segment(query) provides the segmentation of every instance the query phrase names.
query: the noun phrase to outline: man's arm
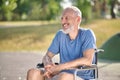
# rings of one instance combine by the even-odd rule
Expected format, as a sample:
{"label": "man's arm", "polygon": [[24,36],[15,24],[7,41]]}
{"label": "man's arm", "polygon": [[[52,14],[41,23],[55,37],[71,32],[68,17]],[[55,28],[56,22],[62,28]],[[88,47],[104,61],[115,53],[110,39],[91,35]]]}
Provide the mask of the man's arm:
{"label": "man's arm", "polygon": [[67,69],[76,67],[81,66],[91,66],[92,64],[93,59],[95,51],[94,49],[89,49],[83,52],[83,57],[69,62],[62,64],[61,65],[63,69]]}
{"label": "man's arm", "polygon": [[51,52],[47,51],[46,55],[43,57],[42,61],[44,64],[44,66],[53,64],[52,59],[53,56],[54,58],[54,54]]}
{"label": "man's arm", "polygon": [[44,76],[48,78],[51,78],[52,77],[51,73],[48,72],[49,68],[51,68],[54,64],[52,61],[52,57],[55,55],[51,52],[47,51],[46,55],[44,56],[42,61],[44,65],[45,71]]}
{"label": "man's arm", "polygon": [[48,71],[50,74],[54,75],[58,72],[62,70],[65,70],[78,67],[79,66],[86,66],[84,65],[89,66],[91,66],[94,54],[94,49],[90,49],[86,50],[83,54],[83,57],[72,61],[61,64],[57,65],[54,65],[49,68]]}

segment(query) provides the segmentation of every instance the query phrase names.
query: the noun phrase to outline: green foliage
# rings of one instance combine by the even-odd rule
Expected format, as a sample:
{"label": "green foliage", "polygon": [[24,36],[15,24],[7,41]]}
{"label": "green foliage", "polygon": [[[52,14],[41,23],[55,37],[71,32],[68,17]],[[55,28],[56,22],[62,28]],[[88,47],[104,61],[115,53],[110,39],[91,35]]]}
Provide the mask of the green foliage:
{"label": "green foliage", "polygon": [[51,3],[50,1],[48,5],[50,14],[49,16],[50,20],[52,18],[54,18],[55,20],[56,16],[58,16],[58,15],[61,10],[60,4],[56,1],[55,0],[51,0]]}
{"label": "green foliage", "polygon": [[12,15],[13,15],[12,11],[17,7],[16,0],[1,0],[0,4],[1,2],[0,7],[0,16],[1,14],[0,19],[5,20],[12,20]]}
{"label": "green foliage", "polygon": [[[54,19],[59,16],[62,8],[60,4],[63,0],[0,0],[0,20],[4,21],[19,20],[50,20]],[[68,1],[72,1],[73,5],[77,6],[82,12],[83,19],[85,19],[85,21],[88,21],[92,19],[93,18],[101,18],[101,14],[102,12],[101,7],[105,8],[106,7],[100,5],[105,1],[107,2],[107,6],[110,6],[114,2],[115,2],[114,4],[118,3],[117,2],[117,0],[70,0]],[[111,10],[111,15],[113,15],[114,16],[112,12],[113,12],[113,7]],[[92,1],[94,4],[94,6],[92,5],[91,4]],[[106,10],[108,11],[109,10],[110,12],[110,9]],[[120,14],[118,13],[117,13],[118,15]],[[104,10],[103,13],[105,12]]]}
{"label": "green foliage", "polygon": [[46,20],[55,19],[57,15],[58,15],[61,10],[60,1],[58,0],[40,0],[40,3],[39,10],[40,8],[39,12],[39,16],[41,20]]}
{"label": "green foliage", "polygon": [[[15,8],[14,13],[13,20],[26,20],[28,16],[27,16],[29,13],[32,7],[31,5],[32,5],[31,1],[32,3],[32,0],[17,0],[17,5],[18,5],[16,9]],[[23,16],[26,15],[26,17]]]}
{"label": "green foliage", "polygon": [[75,5],[81,10],[83,18],[86,20],[90,20],[92,17],[92,8],[89,0],[76,0]]}
{"label": "green foliage", "polygon": [[4,0],[0,1],[0,20],[48,20],[55,19],[56,17],[59,13],[61,9],[60,2],[60,0]]}

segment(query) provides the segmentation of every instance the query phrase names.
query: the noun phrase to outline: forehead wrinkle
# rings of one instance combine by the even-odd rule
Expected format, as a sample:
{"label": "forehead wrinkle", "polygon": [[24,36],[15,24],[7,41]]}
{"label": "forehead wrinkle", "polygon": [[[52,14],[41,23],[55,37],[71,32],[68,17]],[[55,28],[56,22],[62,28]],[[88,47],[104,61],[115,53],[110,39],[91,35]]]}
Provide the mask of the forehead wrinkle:
{"label": "forehead wrinkle", "polygon": [[62,16],[67,16],[69,13],[69,16],[75,16],[75,14],[73,10],[71,9],[65,9],[62,14]]}
{"label": "forehead wrinkle", "polygon": [[70,14],[73,14],[75,16],[80,16],[78,17],[82,18],[82,13],[81,12],[77,7],[73,6],[71,6],[67,7],[66,9],[64,9],[63,13],[67,12],[67,11],[72,13]]}

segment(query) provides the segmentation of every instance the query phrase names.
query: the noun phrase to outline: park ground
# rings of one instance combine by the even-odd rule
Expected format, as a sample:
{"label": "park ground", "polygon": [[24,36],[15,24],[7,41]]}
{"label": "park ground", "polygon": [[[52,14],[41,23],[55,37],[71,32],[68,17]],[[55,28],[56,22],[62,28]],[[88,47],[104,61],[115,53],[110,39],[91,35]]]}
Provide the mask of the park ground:
{"label": "park ground", "polygon": [[[21,52],[0,52],[0,80],[26,80],[26,78],[27,70],[31,68],[35,68],[37,63],[40,63],[42,59],[42,58],[45,53],[44,51],[28,52],[24,52],[25,51]],[[99,79],[97,80],[120,80],[120,72],[119,67],[120,69],[120,63],[118,62],[116,62],[108,60],[102,60],[100,59],[98,63],[99,71]],[[57,57],[52,60],[56,62],[58,61],[58,55]]]}

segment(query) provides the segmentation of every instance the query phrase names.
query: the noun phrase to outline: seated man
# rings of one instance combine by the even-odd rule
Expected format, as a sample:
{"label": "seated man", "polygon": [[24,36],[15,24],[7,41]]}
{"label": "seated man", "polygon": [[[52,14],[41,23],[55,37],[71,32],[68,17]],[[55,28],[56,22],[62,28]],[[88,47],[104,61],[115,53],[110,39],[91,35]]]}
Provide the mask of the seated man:
{"label": "seated man", "polygon": [[[96,39],[94,34],[92,30],[88,29],[79,28],[82,19],[82,15],[80,10],[76,7],[74,6],[70,6],[72,7],[68,7],[63,11],[61,19],[62,29],[58,31],[49,48],[46,54],[43,59],[43,60],[45,71],[37,69],[30,69],[27,74],[27,80],[43,80],[48,79],[52,80],[53,78],[57,76],[57,80],[74,80],[74,75],[73,75],[75,70],[70,70],[70,68],[75,68],[79,66],[85,66],[85,65],[89,66],[92,64],[94,55],[94,50],[96,47]],[[82,71],[78,72],[77,78],[78,76],[79,78],[79,80],[86,80],[93,79],[93,72],[90,70],[86,70],[88,71]],[[60,63],[59,65],[55,65],[52,61],[53,56],[57,55],[55,54],[59,54],[60,56]]]}

